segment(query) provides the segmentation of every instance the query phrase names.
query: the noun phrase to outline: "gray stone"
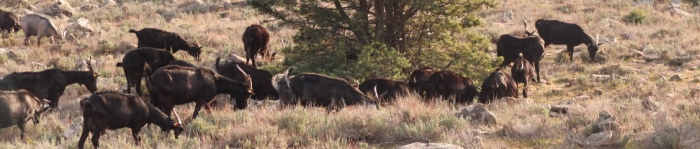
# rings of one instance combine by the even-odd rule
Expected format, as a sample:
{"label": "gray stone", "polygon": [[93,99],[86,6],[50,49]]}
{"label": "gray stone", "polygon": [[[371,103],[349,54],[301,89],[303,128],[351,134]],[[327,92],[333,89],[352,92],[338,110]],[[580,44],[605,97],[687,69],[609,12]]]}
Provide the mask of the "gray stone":
{"label": "gray stone", "polygon": [[79,18],[74,20],[73,20],[71,24],[66,27],[66,37],[64,37],[68,40],[75,40],[85,38],[94,35],[95,31],[88,20],[84,18]]}
{"label": "gray stone", "polygon": [[441,143],[419,142],[416,142],[409,144],[399,147],[399,149],[464,149],[461,147],[456,145],[445,143]]}
{"label": "gray stone", "polygon": [[659,110],[659,103],[658,103],[654,101],[653,101],[652,97],[648,97],[643,100],[642,101],[642,105],[645,110],[648,110],[655,111]]}
{"label": "gray stone", "polygon": [[550,117],[555,117],[573,115],[582,115],[585,111],[585,110],[582,106],[571,103],[563,103],[565,104],[554,105],[550,107],[550,109],[549,113]]}
{"label": "gray stone", "polygon": [[93,5],[89,4],[88,5],[84,5],[80,7],[80,10],[83,11],[91,11],[99,7],[97,5]]}
{"label": "gray stone", "polygon": [[473,123],[478,124],[491,125],[496,124],[496,119],[494,115],[489,111],[486,108],[483,104],[479,103],[471,105],[461,108],[460,110],[457,114],[458,117],[466,118],[470,120]]}
{"label": "gray stone", "polygon": [[51,16],[58,17],[64,17],[62,16],[70,17],[73,15],[74,11],[72,6],[67,1],[63,0],[58,0],[60,1],[55,2],[43,9],[44,14]]}

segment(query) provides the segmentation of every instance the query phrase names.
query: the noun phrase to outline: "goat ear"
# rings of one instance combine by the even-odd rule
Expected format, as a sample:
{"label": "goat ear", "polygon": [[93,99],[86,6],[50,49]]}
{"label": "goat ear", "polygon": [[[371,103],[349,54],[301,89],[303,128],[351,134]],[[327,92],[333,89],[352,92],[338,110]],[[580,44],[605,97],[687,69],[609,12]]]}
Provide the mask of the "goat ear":
{"label": "goat ear", "polygon": [[180,127],[180,124],[176,122],[172,124],[174,125],[172,126],[176,127]]}
{"label": "goat ear", "polygon": [[597,45],[599,46],[605,43],[598,43]]}

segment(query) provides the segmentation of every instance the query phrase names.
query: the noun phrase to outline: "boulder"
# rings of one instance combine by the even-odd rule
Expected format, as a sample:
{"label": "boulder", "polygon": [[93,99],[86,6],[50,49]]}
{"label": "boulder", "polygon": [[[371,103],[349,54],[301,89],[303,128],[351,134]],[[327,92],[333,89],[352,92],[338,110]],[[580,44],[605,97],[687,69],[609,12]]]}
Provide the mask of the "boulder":
{"label": "boulder", "polygon": [[83,11],[91,11],[99,7],[100,6],[89,4],[85,5],[84,5],[80,7],[80,10]]}
{"label": "boulder", "polygon": [[571,102],[563,102],[557,105],[554,105],[550,107],[549,116],[552,117],[566,116],[573,115],[581,115],[585,113],[585,108],[582,107],[582,106],[575,104]]}
{"label": "boulder", "polygon": [[409,144],[399,147],[399,149],[464,149],[461,147],[456,145],[445,143],[434,143],[426,142],[428,143],[420,142],[417,142]]}
{"label": "boulder", "polygon": [[479,103],[471,105],[461,108],[460,110],[457,114],[458,117],[469,119],[473,124],[477,124],[490,125],[496,124],[496,119],[494,115],[489,111],[486,108],[483,104]]}
{"label": "boulder", "polygon": [[95,31],[88,20],[84,18],[80,18],[73,20],[66,28],[66,37],[64,37],[68,40],[75,40],[84,38],[90,36],[94,35]]}
{"label": "boulder", "polygon": [[74,12],[73,7],[67,1],[63,0],[59,0],[53,3],[52,3],[44,8],[43,9],[43,13],[47,15],[57,17],[61,17],[65,16],[68,17],[72,17],[72,16]]}
{"label": "boulder", "polygon": [[626,135],[623,136],[622,129],[618,123],[616,122],[615,117],[606,111],[601,111],[598,118],[595,122],[588,126],[584,130],[584,135],[585,139],[582,141],[575,141],[575,143],[581,146],[588,148],[611,148],[622,147],[629,141],[630,137]]}
{"label": "boulder", "polygon": [[659,109],[659,103],[658,103],[654,101],[653,101],[652,97],[648,97],[643,100],[642,101],[642,105],[645,110],[656,111],[660,110]]}

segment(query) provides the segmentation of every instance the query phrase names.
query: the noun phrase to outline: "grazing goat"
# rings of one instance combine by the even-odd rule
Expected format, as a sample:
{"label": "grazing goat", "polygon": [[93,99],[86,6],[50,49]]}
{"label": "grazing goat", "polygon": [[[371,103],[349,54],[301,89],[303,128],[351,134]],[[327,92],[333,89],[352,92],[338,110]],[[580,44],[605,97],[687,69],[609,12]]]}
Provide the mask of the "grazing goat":
{"label": "grazing goat", "polygon": [[217,94],[229,94],[233,99],[235,96],[235,109],[243,109],[247,107],[247,99],[253,94],[252,82],[250,78],[247,74],[245,83],[239,82],[220,75],[212,70],[207,68],[201,68],[185,67],[172,65],[157,69],[151,76],[149,90],[152,103],[163,111],[169,115],[175,105],[186,104],[192,102],[196,103],[192,119],[196,118],[200,109],[204,106],[208,113],[210,108],[208,104]]}
{"label": "grazing goat", "polygon": [[[433,99],[437,97],[441,97],[445,100],[449,100],[451,102],[459,104],[470,103],[472,102],[477,93],[476,87],[474,85],[472,80],[468,78],[462,76],[456,73],[451,71],[443,70],[434,73],[419,86],[418,94],[422,96],[427,99]],[[453,97],[453,99],[448,99],[448,97]]]}
{"label": "grazing goat", "polygon": [[160,48],[175,53],[180,50],[187,51],[188,54],[194,57],[197,61],[201,60],[200,58],[201,50],[202,46],[200,46],[196,43],[193,44],[186,41],[179,35],[173,32],[169,32],[154,28],[144,28],[138,31],[131,29],[128,32],[133,33],[137,36],[138,42],[138,47],[147,47]]}
{"label": "grazing goat", "polygon": [[41,99],[48,99],[52,108],[56,108],[59,102],[59,98],[63,94],[66,87],[71,84],[77,83],[84,86],[93,94],[97,89],[96,80],[99,75],[94,71],[89,59],[87,63],[89,71],[68,71],[57,69],[49,69],[39,72],[15,72],[5,76],[0,84],[0,90],[13,90],[24,89],[30,92],[37,97]]}
{"label": "grazing goat", "polygon": [[5,38],[7,37],[5,33],[6,30],[8,34],[12,32],[14,29],[14,32],[17,32],[21,29],[19,17],[13,13],[8,11],[0,10],[0,34],[3,34],[3,38]]}
{"label": "grazing goat", "polygon": [[590,35],[584,32],[584,31],[579,25],[570,23],[563,22],[556,20],[548,20],[540,19],[536,21],[535,26],[540,36],[544,41],[544,48],[551,44],[560,45],[567,45],[567,51],[570,57],[570,60],[573,61],[573,53],[574,47],[582,43],[588,46],[587,50],[588,50],[591,60],[595,60],[595,55],[599,48],[602,43],[598,43],[598,37],[594,38]]}
{"label": "grazing goat", "polygon": [[359,90],[363,93],[367,94],[368,92],[372,92],[382,96],[378,97],[381,101],[381,103],[387,103],[392,102],[399,96],[404,96],[408,94],[408,85],[406,82],[387,79],[382,79],[378,78],[376,79],[369,79],[359,84]]}
{"label": "grazing goat", "polygon": [[347,105],[355,105],[362,104],[370,106],[377,106],[375,102],[356,88],[352,87],[348,82],[342,79],[336,78],[314,73],[303,73],[290,77],[289,74],[294,67],[289,67],[284,74],[279,74],[273,77],[273,85],[281,95],[280,102],[284,105],[288,105],[299,104],[307,106],[325,106],[327,111],[339,110],[343,108]]}
{"label": "grazing goat", "polygon": [[479,96],[479,103],[488,103],[496,99],[504,97],[511,97],[518,98],[517,91],[518,93],[517,85],[511,76],[503,72],[501,68],[497,68],[497,70],[489,75],[482,83],[482,88],[481,92]]}
{"label": "grazing goat", "polygon": [[513,80],[517,83],[522,83],[524,84],[523,91],[523,97],[528,98],[527,94],[528,86],[530,80],[534,79],[535,73],[531,64],[528,60],[524,58],[520,55],[521,57],[515,60],[514,66],[511,69],[511,73]]}
{"label": "grazing goat", "polygon": [[17,90],[15,91],[0,91],[0,128],[4,128],[9,127],[16,125],[20,130],[20,138],[25,140],[25,125],[29,120],[33,120],[35,125],[39,122],[40,116],[49,108],[48,105],[51,102],[47,100],[41,100],[36,97],[29,92],[25,90]]}
{"label": "grazing goat", "polygon": [[80,105],[84,119],[82,131],[78,144],[78,148],[82,149],[89,134],[92,133],[92,143],[94,148],[98,148],[100,136],[105,133],[107,129],[113,130],[123,128],[130,128],[134,139],[137,145],[140,144],[140,138],[138,135],[142,127],[147,124],[154,124],[160,127],[162,131],[167,132],[173,129],[176,140],[179,134],[183,131],[182,122],[178,114],[175,113],[177,121],[170,119],[162,112],[142,98],[137,96],[111,91],[101,91],[93,94],[89,97],[81,100]]}
{"label": "grazing goat", "polygon": [[434,73],[434,69],[428,67],[424,67],[413,71],[409,77],[408,84],[411,89],[415,91],[418,91],[418,89],[421,83],[426,80],[428,79],[428,77]]}
{"label": "grazing goat", "polygon": [[256,62],[256,53],[260,53],[264,60],[267,57],[274,57],[274,55],[269,55],[268,45],[269,39],[269,35],[267,31],[260,25],[255,24],[246,28],[243,35],[242,40],[244,44],[244,49],[246,53],[246,65],[248,65],[249,60],[252,60],[252,65],[254,68],[257,67]]}
{"label": "grazing goat", "polygon": [[21,23],[20,25],[25,35],[25,38],[24,42],[25,46],[29,46],[29,38],[32,36],[37,36],[37,45],[40,46],[41,42],[41,38],[46,37],[50,38],[50,43],[53,44],[54,38],[61,39],[64,37],[59,34],[58,28],[54,24],[51,19],[45,16],[37,14],[28,14],[21,18]]}
{"label": "grazing goat", "polygon": [[[231,62],[219,65],[220,58],[216,58],[215,67],[218,73],[221,75],[240,82],[244,82],[246,78],[246,74],[250,75],[252,82],[254,94],[252,98],[259,100],[264,100],[267,96],[272,96],[275,100],[279,98],[279,94],[272,84],[272,74],[265,70],[257,69],[239,62]],[[245,72],[242,72],[237,69],[235,69],[239,67]]]}
{"label": "grazing goat", "polygon": [[138,95],[142,95],[141,84],[141,79],[145,73],[147,81],[149,78],[151,73],[157,69],[168,65],[171,61],[175,60],[174,56],[169,52],[164,50],[147,47],[140,47],[142,48],[137,48],[126,53],[123,58],[121,63],[117,63],[116,66],[123,68],[127,83],[127,93],[131,93],[131,86],[134,86],[136,91]]}

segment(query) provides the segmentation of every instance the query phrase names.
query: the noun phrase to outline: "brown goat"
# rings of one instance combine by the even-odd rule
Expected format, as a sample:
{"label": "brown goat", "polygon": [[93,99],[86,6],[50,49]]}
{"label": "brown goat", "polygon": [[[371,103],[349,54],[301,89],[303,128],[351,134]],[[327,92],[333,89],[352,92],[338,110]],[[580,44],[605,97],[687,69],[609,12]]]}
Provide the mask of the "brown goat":
{"label": "brown goat", "polygon": [[255,24],[246,28],[246,29],[243,35],[242,40],[243,41],[246,54],[246,65],[248,65],[250,59],[252,61],[252,65],[255,69],[257,67],[256,60],[256,54],[259,53],[263,58],[275,56],[273,55],[269,55],[268,45],[269,39],[269,33],[260,25]]}
{"label": "brown goat", "polygon": [[534,79],[535,73],[533,67],[529,61],[521,56],[520,54],[521,57],[515,60],[514,66],[511,69],[511,73],[513,80],[517,83],[515,84],[521,83],[525,84],[524,85],[523,90],[523,96],[528,99],[527,93],[529,81]]}

